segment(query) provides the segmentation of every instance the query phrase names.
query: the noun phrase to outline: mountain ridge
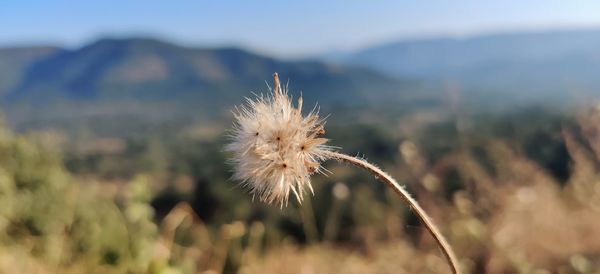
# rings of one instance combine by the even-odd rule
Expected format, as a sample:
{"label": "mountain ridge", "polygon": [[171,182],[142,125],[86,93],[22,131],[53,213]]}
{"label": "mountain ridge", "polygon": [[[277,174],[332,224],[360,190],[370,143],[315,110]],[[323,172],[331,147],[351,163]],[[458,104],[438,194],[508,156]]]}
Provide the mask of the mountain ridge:
{"label": "mountain ridge", "polygon": [[157,117],[163,114],[212,117],[229,115],[229,109],[243,102],[243,98],[266,92],[272,72],[279,72],[284,82],[289,79],[290,90],[295,97],[302,95],[307,103],[318,103],[326,112],[334,109],[392,109],[397,112],[425,107],[438,107],[447,104],[448,94],[457,95],[463,108],[476,107],[484,109],[546,104],[565,106],[577,100],[586,102],[600,98],[600,30],[589,29],[577,31],[534,32],[494,34],[457,39],[453,38],[425,39],[384,44],[347,55],[340,61],[310,59],[283,60],[234,47],[212,48],[183,46],[151,37],[103,38],[75,49],[65,49],[51,46],[8,48],[0,48],[0,106],[10,119],[60,119],[90,115],[97,117],[110,117],[124,113],[141,117]]}
{"label": "mountain ridge", "polygon": [[567,106],[600,99],[600,77],[596,77],[600,70],[600,28],[586,28],[549,31],[508,32],[504,33],[480,35],[463,38],[448,37],[408,40],[385,43],[363,49],[332,60],[340,64],[358,66],[374,70],[391,77],[417,79],[428,84],[437,90],[452,90],[461,94],[463,99],[471,105],[516,105],[547,104],[555,106]]}
{"label": "mountain ridge", "polygon": [[[391,53],[391,56],[385,56],[393,59],[397,58],[397,52],[381,52],[384,51],[413,50],[412,54],[416,54],[420,51],[431,51],[432,46],[434,50],[442,50],[445,55],[447,51],[460,50],[459,46],[472,46],[468,49],[486,50],[496,55],[488,55],[488,57],[502,58],[506,52],[526,57],[532,54],[545,58],[549,55],[556,55],[561,53],[565,50],[572,51],[591,50],[600,41],[600,28],[587,28],[585,29],[571,29],[540,31],[503,32],[482,34],[463,37],[447,36],[392,40],[388,42],[378,43],[358,50],[336,54],[329,53],[333,58],[323,58],[327,60],[334,60],[348,62],[355,62],[367,55],[376,53],[382,55]],[[521,45],[520,52],[511,51],[510,47],[501,47],[516,41],[522,43],[527,42],[531,44]],[[469,61],[475,57],[462,55],[458,61]],[[557,42],[561,45],[548,44],[548,40]],[[540,44],[546,44],[546,47],[539,47]],[[472,45],[479,43],[483,45]],[[466,52],[472,55],[473,52]]]}
{"label": "mountain ridge", "polygon": [[31,117],[35,119],[57,116],[63,117],[77,117],[85,114],[93,105],[94,115],[112,115],[133,110],[115,106],[137,105],[136,109],[147,109],[139,112],[137,116],[149,116],[154,108],[200,116],[220,115],[223,111],[243,102],[243,98],[266,91],[265,81],[269,81],[273,72],[278,72],[284,80],[289,79],[290,89],[295,96],[302,94],[306,102],[315,102],[327,109],[337,105],[356,106],[405,100],[406,95],[412,92],[414,84],[379,74],[373,70],[312,60],[285,61],[236,48],[204,48],[186,47],[152,38],[105,38],[75,49],[57,49],[49,54],[27,60],[18,66],[20,70],[12,70],[12,83],[0,91],[3,110],[8,112],[9,119],[16,116]]}

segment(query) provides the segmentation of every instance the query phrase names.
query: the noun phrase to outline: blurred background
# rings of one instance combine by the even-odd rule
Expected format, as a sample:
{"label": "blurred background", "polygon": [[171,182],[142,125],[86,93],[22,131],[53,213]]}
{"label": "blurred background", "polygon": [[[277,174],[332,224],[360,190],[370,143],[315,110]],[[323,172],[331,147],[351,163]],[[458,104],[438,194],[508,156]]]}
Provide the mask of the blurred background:
{"label": "blurred background", "polygon": [[449,267],[429,234],[405,205],[367,173],[333,162],[325,165],[333,174],[313,176],[314,196],[309,194],[303,206],[293,203],[282,209],[257,202],[230,178],[232,169],[223,150],[232,121],[232,109],[247,97],[267,92],[272,73],[277,71],[294,97],[303,96],[305,106],[319,105],[322,116],[329,115],[326,137],[348,155],[363,155],[397,178],[432,216],[457,253],[465,273],[600,273],[600,103],[600,2],[590,1],[325,1],[95,1],[1,1],[0,7],[0,273],[449,273]]}

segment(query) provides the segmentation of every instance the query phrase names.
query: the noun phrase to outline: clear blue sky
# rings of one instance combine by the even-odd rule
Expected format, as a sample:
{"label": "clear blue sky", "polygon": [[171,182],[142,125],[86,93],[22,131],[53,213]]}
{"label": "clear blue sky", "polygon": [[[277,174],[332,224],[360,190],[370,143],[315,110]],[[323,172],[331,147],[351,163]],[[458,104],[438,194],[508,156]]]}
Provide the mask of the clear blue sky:
{"label": "clear blue sky", "polygon": [[366,1],[353,0],[319,1],[308,0],[304,1],[198,0],[22,0],[0,0],[0,45],[51,43],[73,47],[105,35],[152,35],[190,45],[238,45],[254,50],[279,56],[302,56],[335,49],[350,50],[386,41],[410,37],[441,35],[465,36],[484,32],[581,27],[600,27],[600,1],[587,0],[489,0],[455,1],[451,0],[411,1],[398,0]]}

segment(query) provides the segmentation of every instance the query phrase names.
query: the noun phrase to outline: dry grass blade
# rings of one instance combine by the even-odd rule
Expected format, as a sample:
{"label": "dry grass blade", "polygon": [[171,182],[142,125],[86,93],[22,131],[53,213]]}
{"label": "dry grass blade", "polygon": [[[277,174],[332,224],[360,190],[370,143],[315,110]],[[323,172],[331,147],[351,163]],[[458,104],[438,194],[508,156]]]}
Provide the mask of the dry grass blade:
{"label": "dry grass blade", "polygon": [[439,245],[451,268],[453,273],[456,274],[460,273],[458,261],[453,251],[450,246],[436,226],[425,212],[403,187],[398,184],[392,177],[377,167],[361,159],[333,151],[326,154],[331,158],[349,163],[358,167],[366,169],[378,179],[394,190],[408,206],[412,208],[416,214]]}

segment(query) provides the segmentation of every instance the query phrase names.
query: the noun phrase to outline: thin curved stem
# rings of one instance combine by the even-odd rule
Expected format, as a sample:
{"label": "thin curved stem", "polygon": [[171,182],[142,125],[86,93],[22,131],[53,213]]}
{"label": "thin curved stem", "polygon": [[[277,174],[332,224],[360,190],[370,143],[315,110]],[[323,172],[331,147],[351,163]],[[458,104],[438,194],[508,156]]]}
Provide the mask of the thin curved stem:
{"label": "thin curved stem", "polygon": [[367,162],[368,161],[340,153],[331,151],[326,153],[328,157],[349,163],[358,167],[364,168],[374,175],[379,180],[386,184],[387,186],[392,188],[409,207],[411,207],[441,248],[443,253],[447,260],[454,274],[460,274],[459,270],[458,261],[451,247],[443,236],[439,231],[437,227],[426,213],[402,186],[401,186],[389,175],[374,165]]}

